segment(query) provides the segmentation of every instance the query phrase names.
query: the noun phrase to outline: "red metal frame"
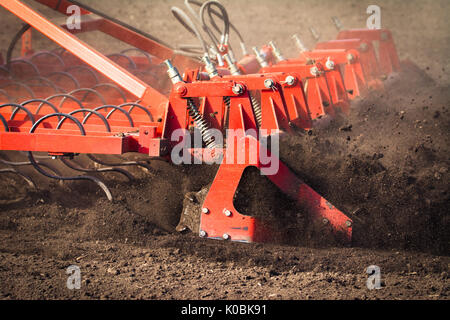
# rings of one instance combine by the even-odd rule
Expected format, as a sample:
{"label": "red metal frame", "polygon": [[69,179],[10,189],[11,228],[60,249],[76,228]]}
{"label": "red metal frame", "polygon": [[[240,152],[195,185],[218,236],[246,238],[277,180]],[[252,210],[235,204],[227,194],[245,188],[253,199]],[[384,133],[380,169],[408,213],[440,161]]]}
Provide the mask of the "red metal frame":
{"label": "red metal frame", "polygon": [[[6,121],[9,132],[0,131],[0,150],[45,151],[56,154],[91,153],[120,154],[133,151],[160,157],[167,156],[170,146],[169,138],[175,129],[188,129],[191,121],[187,111],[187,98],[202,99],[201,111],[206,119],[209,112],[217,113],[210,125],[223,130],[225,114],[224,96],[230,98],[228,130],[244,130],[258,128],[253,111],[249,91],[257,93],[261,98],[261,106],[263,113],[261,129],[268,129],[270,135],[281,130],[290,132],[292,123],[302,127],[309,127],[312,113],[305,97],[301,79],[307,77],[310,90],[325,90],[320,86],[328,85],[308,75],[311,66],[295,66],[295,72],[273,72],[255,75],[218,77],[208,81],[197,81],[175,84],[168,98],[59,26],[55,25],[18,0],[1,0],[0,4],[105,76],[139,99],[150,108],[155,119],[160,118],[158,122],[147,121],[142,114],[133,116],[134,126],[129,125],[125,120],[116,116],[110,119],[111,131],[106,131],[100,120],[93,118],[83,125],[85,136],[80,130],[80,126],[69,121],[57,130],[58,121],[56,117],[48,118],[42,113],[35,114],[35,120],[43,124],[30,134],[33,123],[25,114],[14,114],[6,108],[0,109],[0,113]],[[258,137],[247,135],[245,139],[245,163],[229,163],[231,147],[213,150],[218,154],[222,153],[224,157],[204,203],[210,212],[201,216],[201,228],[209,238],[223,238],[225,233],[233,241],[271,241],[271,230],[256,218],[242,215],[233,207],[233,197],[246,167],[253,166],[263,170],[263,163],[251,161],[260,153],[250,148],[250,144],[259,141]],[[313,218],[328,221],[336,234],[346,242],[351,241],[352,221],[344,214],[306,185],[280,161],[280,169],[276,174],[268,176],[280,189],[299,202]],[[110,26],[119,38],[131,34],[104,22],[96,22],[96,28]],[[244,90],[238,94],[231,89],[238,83]],[[270,78],[274,85],[268,89],[263,82]],[[285,83],[287,75],[295,78],[294,84]],[[140,37],[134,34],[130,42],[138,44]],[[60,109],[64,113],[74,109],[66,106]],[[250,69],[251,62],[240,66]],[[318,62],[315,66],[323,72],[323,68]],[[232,215],[224,215],[224,210],[230,210]]]}
{"label": "red metal frame", "polygon": [[400,71],[400,64],[395,45],[393,39],[392,34],[389,30],[385,29],[353,29],[349,30],[345,30],[338,33],[337,40],[350,39],[359,39],[373,43],[378,41],[378,60],[382,73],[388,75],[394,72]]}

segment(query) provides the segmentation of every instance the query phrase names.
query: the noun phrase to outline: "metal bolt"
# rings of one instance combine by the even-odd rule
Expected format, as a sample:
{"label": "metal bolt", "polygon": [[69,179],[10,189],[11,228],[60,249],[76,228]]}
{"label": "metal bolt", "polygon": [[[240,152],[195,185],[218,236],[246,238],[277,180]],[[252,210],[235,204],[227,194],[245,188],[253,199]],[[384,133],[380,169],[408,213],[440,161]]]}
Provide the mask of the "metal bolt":
{"label": "metal bolt", "polygon": [[264,86],[269,89],[273,88],[274,86],[275,85],[273,80],[271,79],[266,79],[264,82]]}
{"label": "metal bolt", "polygon": [[224,235],[223,233],[223,239],[225,240],[229,240],[230,238],[230,236],[229,235],[225,233]]}
{"label": "metal bolt", "polygon": [[183,96],[187,94],[188,88],[187,90],[186,86],[182,85],[179,85],[175,87],[175,91],[181,96]]}
{"label": "metal bolt", "polygon": [[287,76],[285,79],[285,83],[290,86],[293,86],[295,84],[296,80],[296,78],[292,76]]}
{"label": "metal bolt", "polygon": [[348,220],[346,222],[346,226],[349,227],[353,226],[352,225],[352,221]]}
{"label": "metal bolt", "polygon": [[204,230],[200,230],[199,235],[199,236],[203,238],[207,236],[207,234]]}
{"label": "metal bolt", "polygon": [[310,73],[314,76],[319,76],[320,72],[317,66],[315,66],[310,69]]}
{"label": "metal bolt", "polygon": [[354,61],[354,56],[352,54],[348,54],[347,57],[348,62],[350,63]]}
{"label": "metal bolt", "polygon": [[235,84],[232,88],[232,92],[237,95],[239,95],[243,93],[244,93],[244,87],[240,84]]}
{"label": "metal bolt", "polygon": [[202,213],[207,214],[209,213],[209,209],[205,207],[203,208],[202,209]]}
{"label": "metal bolt", "polygon": [[333,62],[330,58],[331,57],[328,57],[326,62],[325,65],[329,70],[334,70],[335,66],[334,60]]}
{"label": "metal bolt", "polygon": [[230,217],[232,213],[231,212],[230,210],[226,209],[224,209],[223,212],[227,217]]}

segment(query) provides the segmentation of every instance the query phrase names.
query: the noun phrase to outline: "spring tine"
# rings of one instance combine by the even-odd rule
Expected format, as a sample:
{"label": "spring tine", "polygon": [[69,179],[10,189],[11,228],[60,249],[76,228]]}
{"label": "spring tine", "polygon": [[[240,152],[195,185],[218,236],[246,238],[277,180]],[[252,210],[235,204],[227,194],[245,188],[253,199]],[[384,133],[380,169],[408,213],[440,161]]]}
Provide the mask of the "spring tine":
{"label": "spring tine", "polygon": [[[20,176],[29,186],[30,187],[36,190],[38,190],[37,189],[36,185],[31,178],[20,172],[12,168],[3,168],[5,169],[0,169],[0,174],[3,173],[11,173]],[[0,205],[9,205],[14,204],[20,202],[24,200],[26,196],[24,195],[25,196],[20,196],[15,199],[9,200],[0,200]]]}
{"label": "spring tine", "polygon": [[119,93],[121,97],[124,101],[126,104],[127,100],[126,96],[123,90],[118,86],[114,84],[110,83],[101,83],[92,87],[94,90],[98,88],[105,87],[109,87],[114,89]]}
{"label": "spring tine", "polygon": [[112,105],[106,105],[95,108],[94,110],[97,111],[104,109],[113,108],[113,110],[112,110],[107,114],[106,119],[110,119],[109,118],[115,110],[118,110],[124,114],[127,118],[129,122],[131,127],[134,127],[134,123],[131,116],[130,115],[126,110],[120,107]]}
{"label": "spring tine", "polygon": [[5,90],[1,89],[0,90],[0,94],[3,94],[7,99],[7,100],[11,102],[12,101],[12,97],[8,95],[8,94]]}
{"label": "spring tine", "polygon": [[[57,95],[53,95],[45,99],[47,101],[54,99],[54,98],[63,97],[60,102],[57,108],[58,108],[59,111],[62,107],[62,106],[66,100],[66,99],[70,99],[74,101],[78,104],[81,109],[85,109],[84,105],[83,104],[80,100],[69,94],[55,94]],[[42,105],[42,103],[37,110],[39,111]]]}
{"label": "spring tine", "polygon": [[55,117],[55,116],[59,118],[61,116],[65,118],[68,118],[74,122],[78,127],[80,129],[81,135],[85,136],[86,134],[86,132],[83,126],[80,121],[71,115],[63,113],[53,113],[44,116],[34,123],[30,130],[30,133],[34,133],[34,132],[40,124],[42,122],[47,119],[51,117]]}
{"label": "spring tine", "polygon": [[34,92],[30,87],[23,83],[16,81],[12,81],[9,83],[5,84],[1,86],[0,85],[0,89],[11,86],[16,85],[16,86],[24,88],[29,94],[31,98],[35,98],[35,96]]}
{"label": "spring tine", "polygon": [[138,68],[137,67],[134,61],[128,56],[124,54],[119,53],[115,53],[113,54],[107,55],[108,58],[114,61],[113,57],[114,58],[116,57],[120,58],[121,57],[127,59],[129,63],[129,68],[134,70]]}
{"label": "spring tine", "polygon": [[37,76],[23,80],[24,83],[28,84],[28,86],[33,87],[40,86],[38,85],[29,83],[35,80],[39,80],[41,83],[43,82],[47,84],[47,87],[54,89],[55,93],[59,93],[61,92],[61,88],[57,86],[51,81],[48,79],[41,76]]}
{"label": "spring tine", "polygon": [[[28,166],[33,165],[30,161],[24,162],[20,162],[8,161],[0,158],[0,163],[14,167]],[[54,175],[61,175],[59,171],[57,169],[50,165],[46,163],[39,161],[35,161],[38,165],[46,168],[51,171]],[[61,180],[59,184],[62,186],[62,182]]]}
{"label": "spring tine", "polygon": [[50,174],[41,168],[40,166],[35,160],[33,156],[32,152],[28,152],[28,157],[31,163],[36,170],[43,175],[50,178],[65,181],[69,181],[86,180],[91,181],[97,184],[104,192],[109,200],[112,201],[113,199],[112,195],[110,191],[106,185],[99,179],[95,177],[89,176],[83,176],[63,177],[58,175],[54,175]]}
{"label": "spring tine", "polygon": [[126,106],[131,106],[128,112],[130,115],[132,111],[135,107],[138,108],[142,110],[149,116],[150,122],[154,122],[154,119],[152,115],[148,109],[141,105],[137,103],[129,102],[130,103],[125,103],[118,106],[118,107],[122,108]]}
{"label": "spring tine", "polygon": [[[53,157],[49,155],[34,155],[35,159],[53,159]],[[27,151],[17,151],[20,153],[24,155],[25,156],[27,156]]]}
{"label": "spring tine", "polygon": [[11,69],[12,64],[23,63],[28,65],[32,67],[33,70],[36,74],[38,77],[40,74],[40,72],[36,65],[32,62],[26,59],[22,58],[18,58],[11,60],[9,65],[8,67],[10,70],[10,72],[14,78],[15,76],[13,72],[12,71],[12,67]]}
{"label": "spring tine", "polygon": [[15,115],[16,114],[18,109],[22,110],[27,113],[28,117],[33,124],[35,123],[35,119],[32,113],[28,109],[23,106],[19,104],[13,103],[8,103],[6,104],[0,105],[0,109],[6,107],[15,107],[15,108],[10,118],[10,120],[13,120]]}
{"label": "spring tine", "polygon": [[1,170],[0,168],[0,173],[12,173],[18,175],[24,179],[30,187],[34,189],[38,189],[35,182],[29,177],[21,172],[18,171],[12,168],[2,168]]}
{"label": "spring tine", "polygon": [[48,55],[52,57],[55,57],[60,63],[62,67],[65,67],[65,64],[63,60],[60,56],[53,52],[49,51],[40,51],[35,53],[28,59],[31,61],[36,58],[43,55]]}
{"label": "spring tine", "polygon": [[126,55],[126,53],[133,51],[139,52],[140,53],[144,55],[147,59],[150,65],[152,62],[152,58],[150,54],[145,51],[142,50],[138,48],[128,48],[130,49],[126,49],[120,52],[121,54]]}
{"label": "spring tine", "polygon": [[60,56],[61,58],[62,54],[63,54],[68,51],[64,48],[62,47],[58,47],[50,51]]}
{"label": "spring tine", "polygon": [[57,75],[66,77],[70,79],[74,84],[75,85],[75,89],[79,89],[80,88],[80,84],[79,82],[71,73],[62,71],[57,71],[50,73],[45,76],[48,78]]}
{"label": "spring tine", "polygon": [[39,102],[41,103],[37,109],[35,115],[38,115],[40,110],[44,104],[49,106],[50,108],[54,110],[55,113],[58,113],[59,111],[53,104],[46,100],[42,99],[32,99],[21,103],[21,104],[23,107],[28,104],[32,103]]}
{"label": "spring tine", "polygon": [[[66,72],[70,74],[72,74],[69,72],[76,70],[86,71],[92,75],[94,79],[95,83],[95,84],[99,84],[100,82],[96,72],[95,73],[95,69],[93,69],[87,66],[83,65],[79,65],[77,66],[73,66],[65,69]],[[80,88],[80,86],[76,87],[79,88]]]}
{"label": "spring tine", "polygon": [[81,165],[72,160],[62,157],[58,159],[65,165],[71,169],[76,171],[89,173],[90,172],[94,173],[95,172],[101,173],[108,172],[115,172],[119,173],[123,175],[130,181],[134,180],[134,177],[127,171],[123,169],[119,168],[106,167],[102,168],[87,168],[81,167]]}
{"label": "spring tine", "polygon": [[0,65],[0,70],[8,74],[8,77],[6,78],[11,78],[12,76],[10,70],[4,65]]}
{"label": "spring tine", "polygon": [[155,170],[150,166],[148,162],[138,161],[126,161],[119,163],[112,163],[106,162],[97,158],[97,157],[91,154],[87,154],[87,157],[91,160],[101,165],[112,167],[129,166],[139,166],[144,168],[148,170],[151,174],[155,174]]}
{"label": "spring tine", "polygon": [[9,132],[10,130],[6,119],[0,114],[0,119],[4,127],[6,132]]}
{"label": "spring tine", "polygon": [[[101,101],[103,105],[105,105],[107,104],[106,100],[102,94],[95,90],[90,88],[78,88],[80,89],[76,89],[68,93],[68,94],[73,96],[75,94],[81,92],[86,92],[82,98],[79,100],[83,102],[89,94],[91,93],[97,96]],[[64,101],[64,98],[63,99]]]}
{"label": "spring tine", "polygon": [[[63,177],[59,175],[53,175],[42,169],[35,159],[32,152],[30,150],[28,153],[28,158],[35,169],[40,173],[50,178],[54,179],[67,181],[68,180],[88,180],[93,182],[97,184],[104,192],[109,200],[112,201],[112,195],[110,191],[106,185],[99,179],[95,177],[82,175],[84,176]],[[79,128],[82,136],[86,135],[85,129],[81,123],[76,118],[71,115],[62,113],[56,113],[50,114],[45,116],[41,118],[34,124],[30,130],[30,133],[34,133],[34,132],[41,122],[48,118],[60,115],[61,116],[68,118],[74,122]]]}
{"label": "spring tine", "polygon": [[[82,122],[82,124],[85,124],[90,115],[93,114],[97,115],[103,122],[105,124],[106,130],[107,132],[111,132],[111,129],[108,120],[100,113],[94,110],[86,109],[77,109],[79,110],[75,110],[69,113],[69,115],[72,115],[83,112],[81,113],[85,114],[87,111],[88,113],[88,115],[86,115]],[[56,129],[60,129],[60,128],[64,122],[67,118],[65,116],[64,118],[60,120],[56,128]]]}

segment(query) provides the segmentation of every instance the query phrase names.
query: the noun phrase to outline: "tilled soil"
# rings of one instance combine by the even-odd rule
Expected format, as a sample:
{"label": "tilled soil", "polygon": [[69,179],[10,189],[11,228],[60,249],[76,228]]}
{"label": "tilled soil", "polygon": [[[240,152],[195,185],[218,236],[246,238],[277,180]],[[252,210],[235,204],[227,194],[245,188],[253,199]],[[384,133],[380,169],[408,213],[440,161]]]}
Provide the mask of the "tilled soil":
{"label": "tilled soil", "polygon": [[[386,81],[386,91],[373,93],[353,103],[350,115],[333,120],[327,127],[281,139],[281,157],[306,182],[354,220],[354,240],[350,248],[323,241],[308,241],[315,237],[307,228],[296,230],[287,244],[245,244],[201,239],[191,234],[176,234],[171,232],[177,223],[185,192],[199,190],[210,182],[216,168],[203,166],[179,167],[160,161],[152,161],[152,171],[131,168],[137,180],[131,183],[112,173],[103,176],[116,199],[110,203],[95,185],[85,182],[59,184],[36,177],[40,190],[32,190],[23,179],[11,174],[1,174],[0,229],[0,296],[4,299],[361,299],[449,299],[449,217],[448,213],[449,119],[450,96],[445,68],[448,64],[446,34],[448,21],[440,17],[448,6],[447,2],[414,1],[410,3],[385,1],[382,6],[385,26],[392,29],[402,58],[408,57],[420,66],[404,65],[404,73]],[[349,25],[364,26],[365,6],[358,1],[326,2],[283,2],[279,4],[251,1],[253,24],[243,19],[245,5],[227,1],[227,7],[234,3],[235,9],[230,15],[240,21],[249,34],[249,41],[260,43],[254,27],[264,26],[263,34],[286,46],[288,34],[297,32],[295,22],[307,26],[313,14],[317,16],[317,25],[324,25],[330,19],[316,14],[330,9]],[[174,21],[166,19],[170,5],[164,2],[137,2],[132,7],[115,9],[128,22],[136,21],[143,27],[142,13],[151,8],[148,30],[157,36],[180,41],[179,30]],[[249,210],[264,207],[271,213],[282,207],[292,215],[297,209],[263,181],[251,174],[236,202]],[[382,286],[379,290],[368,290],[366,269],[373,264],[381,268]],[[82,279],[81,290],[69,290],[66,285],[69,265],[80,266]],[[422,29],[413,24],[407,33],[402,26],[412,15],[419,23],[427,17],[436,16],[436,30]],[[287,21],[283,28],[271,29],[263,21]],[[324,28],[323,39],[333,38],[335,31]],[[99,1],[97,7],[113,7]],[[5,200],[18,199],[22,201],[8,204]],[[11,157],[24,158],[19,154],[7,154]],[[253,181],[258,185],[250,192]],[[418,41],[425,42],[416,49]],[[182,6],[182,1],[171,4]]]}

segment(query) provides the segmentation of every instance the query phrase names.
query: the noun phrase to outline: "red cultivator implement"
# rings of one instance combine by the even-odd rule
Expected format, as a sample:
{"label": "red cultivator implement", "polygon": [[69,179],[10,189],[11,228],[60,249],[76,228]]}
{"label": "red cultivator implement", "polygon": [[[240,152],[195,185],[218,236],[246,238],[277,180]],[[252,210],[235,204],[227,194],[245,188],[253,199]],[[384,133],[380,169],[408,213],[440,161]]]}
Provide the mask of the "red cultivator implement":
{"label": "red cultivator implement", "polygon": [[[26,151],[28,160],[20,162],[1,160],[8,168],[0,171],[21,174],[17,167],[31,165],[40,173],[52,179],[65,180],[89,180],[101,187],[109,199],[113,197],[106,184],[88,173],[115,172],[133,178],[124,167],[133,165],[150,168],[148,162],[105,162],[93,154],[119,155],[135,152],[148,155],[148,159],[164,159],[174,162],[174,154],[182,149],[186,161],[220,163],[219,169],[198,210],[200,225],[195,231],[202,237],[248,242],[272,240],[276,231],[259,219],[239,213],[233,201],[244,170],[251,166],[258,168],[282,191],[295,200],[306,213],[345,242],[351,242],[352,220],[299,179],[277,156],[277,134],[311,129],[320,117],[334,117],[338,112],[350,113],[350,101],[370,89],[382,89],[382,76],[399,70],[399,65],[391,34],[386,30],[352,30],[340,32],[337,40],[317,44],[316,49],[308,50],[297,40],[302,49],[299,58],[285,59],[273,43],[249,55],[238,32],[244,56],[239,62],[235,61],[233,52],[227,41],[228,31],[219,40],[212,30],[218,30],[216,23],[209,29],[203,19],[199,20],[214,44],[202,40],[202,46],[187,46],[177,51],[148,35],[82,5],[81,29],[71,30],[66,25],[58,26],[18,0],[0,0],[0,4],[27,24],[15,38],[22,40],[22,57],[11,59],[9,54],[0,69],[0,150]],[[134,47],[106,57],[77,38],[74,34],[94,30],[101,31]],[[200,7],[200,18],[208,13],[212,22],[214,17],[225,21],[226,28],[238,31],[229,21],[224,8],[214,0],[204,4],[187,1]],[[61,46],[57,50],[32,52],[30,26]],[[64,176],[55,168],[40,161],[34,152],[44,152],[71,169],[83,173],[77,176]],[[181,10],[173,8],[174,13],[192,33],[201,38],[195,23]],[[37,0],[42,3],[63,13],[76,1]],[[200,132],[202,144],[191,147],[188,137],[194,128]],[[86,154],[96,166],[84,167],[75,161],[78,154]],[[379,53],[375,52],[373,41],[379,42]],[[217,133],[226,133],[222,140]],[[178,69],[185,71],[182,77]],[[23,176],[32,183],[31,178]]]}

